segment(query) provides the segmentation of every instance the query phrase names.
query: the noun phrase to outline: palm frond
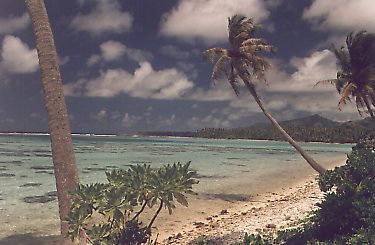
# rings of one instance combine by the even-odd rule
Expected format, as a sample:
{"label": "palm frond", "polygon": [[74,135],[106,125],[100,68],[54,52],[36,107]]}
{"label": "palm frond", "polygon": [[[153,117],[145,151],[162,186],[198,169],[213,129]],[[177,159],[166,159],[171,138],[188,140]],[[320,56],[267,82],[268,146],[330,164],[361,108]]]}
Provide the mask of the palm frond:
{"label": "palm frond", "polygon": [[226,74],[226,70],[225,67],[228,63],[230,61],[230,57],[226,56],[227,55],[222,55],[216,62],[214,66],[213,71],[211,77],[211,79],[215,82],[222,74]]}
{"label": "palm frond", "polygon": [[211,48],[205,51],[204,51],[203,55],[204,59],[211,61],[212,63],[214,62],[216,57],[224,56],[228,56],[228,50],[223,48],[215,47],[216,48]]}
{"label": "palm frond", "polygon": [[325,79],[327,80],[322,80],[317,82],[313,87],[316,87],[320,85],[328,85],[326,84],[336,85],[338,83],[338,79]]}
{"label": "palm frond", "polygon": [[352,83],[348,83],[343,89],[341,95],[341,97],[338,104],[339,110],[341,110],[342,106],[346,104],[347,104],[348,101],[350,101],[350,97],[355,89],[356,89],[356,85]]}

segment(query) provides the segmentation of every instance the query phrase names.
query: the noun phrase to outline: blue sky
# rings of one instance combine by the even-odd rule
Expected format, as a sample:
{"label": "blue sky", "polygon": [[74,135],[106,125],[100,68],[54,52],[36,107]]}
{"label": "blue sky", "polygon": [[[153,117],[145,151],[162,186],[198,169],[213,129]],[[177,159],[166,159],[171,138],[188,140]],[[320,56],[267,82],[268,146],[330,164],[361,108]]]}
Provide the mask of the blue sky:
{"label": "blue sky", "polygon": [[[332,42],[339,46],[343,44],[347,33],[362,30],[375,31],[375,18],[372,12],[375,7],[374,0],[343,0],[337,1],[315,0],[161,0],[73,0],[61,1],[45,0],[51,23],[60,60],[65,93],[73,132],[112,133],[128,133],[146,130],[150,131],[167,130],[189,131],[207,127],[242,127],[266,120],[252,99],[244,89],[237,98],[225,80],[213,85],[210,79],[211,65],[203,60],[202,53],[205,49],[216,46],[225,47],[227,36],[227,17],[237,13],[252,17],[264,28],[257,33],[278,49],[275,54],[267,56],[273,67],[267,74],[269,85],[258,83],[257,88],[262,99],[277,119],[284,120],[317,113],[335,120],[359,120],[354,105],[347,105],[343,111],[337,111],[338,96],[332,86],[313,88],[316,81],[335,77],[336,67],[334,55],[330,51]],[[47,131],[47,124],[34,39],[29,18],[22,0],[2,0],[0,18],[0,131]]]}

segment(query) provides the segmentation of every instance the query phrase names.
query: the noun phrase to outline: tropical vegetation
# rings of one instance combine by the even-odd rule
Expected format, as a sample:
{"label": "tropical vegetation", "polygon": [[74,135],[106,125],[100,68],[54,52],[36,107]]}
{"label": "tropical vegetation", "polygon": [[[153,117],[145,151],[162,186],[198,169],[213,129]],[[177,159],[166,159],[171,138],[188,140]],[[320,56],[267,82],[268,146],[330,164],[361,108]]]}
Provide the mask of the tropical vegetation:
{"label": "tropical vegetation", "polygon": [[267,234],[261,235],[257,234],[245,235],[244,244],[257,244],[261,245],[276,244],[298,245],[305,244],[375,244],[375,133],[360,141],[352,150],[348,157],[346,164],[328,171],[319,177],[319,182],[320,188],[325,194],[324,198],[318,205],[318,209],[311,212],[311,216],[302,222],[298,228],[287,229],[279,232],[276,237],[274,234]]}
{"label": "tropical vegetation", "polygon": [[[317,115],[313,115],[307,117],[285,121],[281,121],[280,124],[295,140],[302,142],[315,142],[338,143],[355,143],[367,135],[375,131],[375,125],[370,117],[358,121],[338,122],[327,119]],[[237,139],[275,140],[280,141],[284,140],[284,139],[280,132],[269,124],[258,123],[249,127],[235,128],[230,129],[222,128],[205,128],[197,131],[195,137],[212,138]]]}
{"label": "tropical vegetation", "polygon": [[361,31],[354,34],[353,32],[348,34],[346,40],[346,47],[334,48],[334,53],[337,59],[339,70],[337,73],[337,78],[320,81],[316,84],[334,84],[341,97],[338,104],[340,111],[342,106],[351,101],[355,102],[358,111],[361,116],[364,112],[368,113],[372,117],[374,117],[375,96],[375,35],[365,31]]}
{"label": "tropical vegetation", "polygon": [[71,204],[69,192],[75,189],[79,183],[79,179],[71,136],[71,132],[69,122],[69,118],[64,96],[58,58],[54,42],[53,35],[50,25],[45,5],[43,0],[25,0],[26,4],[33,27],[39,60],[42,84],[44,95],[44,101],[48,116],[48,124],[50,135],[56,185],[58,196],[60,220],[61,220],[61,244],[71,244],[69,240],[64,238],[67,233],[67,223],[63,221],[66,219]]}
{"label": "tropical vegetation", "polygon": [[[187,207],[188,203],[186,194],[195,194],[192,189],[193,185],[199,183],[194,177],[197,172],[189,170],[190,162],[185,164],[177,163],[166,165],[157,169],[153,169],[148,165],[138,165],[132,166],[127,170],[115,170],[106,173],[108,184],[99,183],[86,185],[81,185],[72,193],[73,199],[73,203],[67,220],[69,224],[69,228],[68,235],[74,242],[87,244],[108,244],[119,245],[151,243],[151,234],[153,225],[157,217],[160,213],[163,207],[167,209],[170,215],[175,207],[176,202]],[[144,215],[147,208],[154,211],[154,213],[147,223]],[[157,206],[156,210],[151,208]]]}
{"label": "tropical vegetation", "polygon": [[235,93],[239,96],[239,79],[241,79],[245,86],[265,115],[270,121],[280,132],[287,141],[295,148],[314,170],[321,174],[327,171],[301,148],[298,144],[279,124],[265,107],[256,90],[254,80],[260,80],[266,82],[265,73],[270,66],[269,62],[261,55],[265,52],[275,52],[275,48],[267,44],[262,38],[254,37],[255,32],[259,28],[254,23],[252,19],[239,15],[234,15],[228,19],[228,23],[229,37],[228,36],[229,45],[229,49],[217,47],[209,49],[204,52],[204,57],[214,63],[213,73],[211,77],[214,82],[223,76],[227,78]]}

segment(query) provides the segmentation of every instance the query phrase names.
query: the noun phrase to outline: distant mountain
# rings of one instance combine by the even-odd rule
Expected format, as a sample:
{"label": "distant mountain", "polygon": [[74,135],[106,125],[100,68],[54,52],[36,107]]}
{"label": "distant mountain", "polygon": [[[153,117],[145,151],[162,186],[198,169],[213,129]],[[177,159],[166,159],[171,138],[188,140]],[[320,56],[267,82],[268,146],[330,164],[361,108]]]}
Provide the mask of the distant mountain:
{"label": "distant mountain", "polygon": [[[331,120],[323,117],[317,114],[314,114],[314,115],[301,118],[283,121],[279,122],[281,126],[287,128],[298,127],[313,128],[317,127],[328,128],[334,128],[340,126],[342,123],[334,121]],[[254,128],[262,128],[262,129],[274,127],[269,123],[265,123],[257,123],[249,127]]]}

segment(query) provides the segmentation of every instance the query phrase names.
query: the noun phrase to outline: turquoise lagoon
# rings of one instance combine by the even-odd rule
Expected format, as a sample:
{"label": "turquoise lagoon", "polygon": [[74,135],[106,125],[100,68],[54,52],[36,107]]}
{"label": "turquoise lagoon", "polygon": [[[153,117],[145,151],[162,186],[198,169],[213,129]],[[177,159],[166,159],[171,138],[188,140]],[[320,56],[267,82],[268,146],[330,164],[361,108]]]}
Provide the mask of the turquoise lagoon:
{"label": "turquoise lagoon", "polygon": [[[81,183],[105,182],[105,172],[118,168],[126,168],[134,164],[149,164],[153,167],[158,167],[166,163],[191,161],[191,167],[198,171],[200,183],[195,188],[199,195],[195,198],[202,200],[222,199],[223,202],[246,201],[248,197],[297,181],[313,173],[311,169],[295,151],[285,142],[241,140],[219,140],[187,138],[131,137],[109,136],[73,136]],[[49,135],[0,135],[0,238],[16,234],[34,233],[49,234],[56,234],[59,226],[58,219],[57,202],[55,198],[55,184],[49,140]],[[333,166],[333,162],[344,159],[351,149],[352,145],[308,143],[302,143],[303,147],[318,161],[329,167]],[[37,201],[34,196],[44,197]]]}

